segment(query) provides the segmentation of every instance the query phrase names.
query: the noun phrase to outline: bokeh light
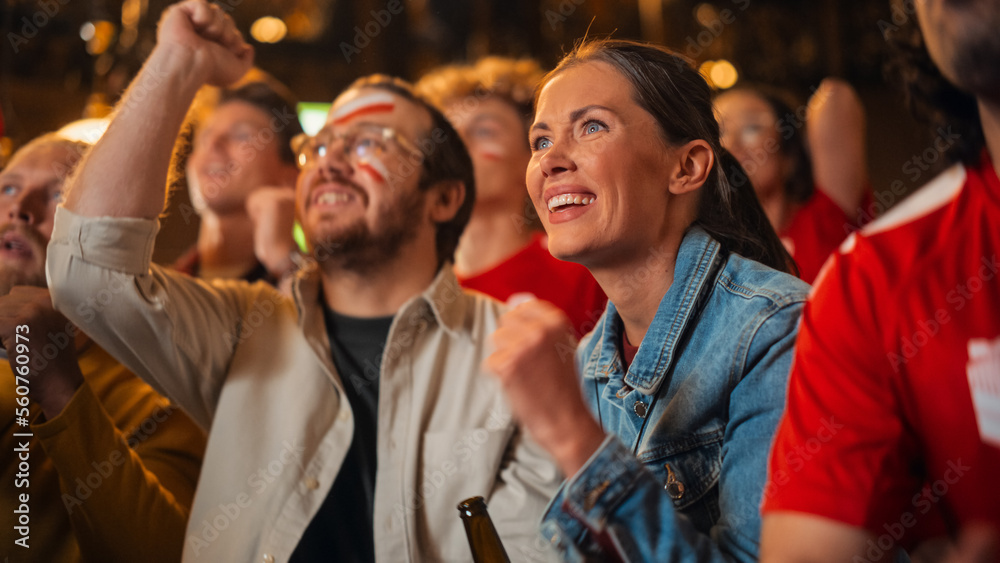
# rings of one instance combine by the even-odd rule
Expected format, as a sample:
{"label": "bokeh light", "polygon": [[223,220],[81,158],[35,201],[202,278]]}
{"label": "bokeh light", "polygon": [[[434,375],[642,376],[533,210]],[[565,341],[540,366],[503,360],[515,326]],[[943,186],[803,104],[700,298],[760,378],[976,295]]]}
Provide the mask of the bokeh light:
{"label": "bokeh light", "polygon": [[726,89],[732,87],[737,81],[739,77],[738,73],[734,65],[729,60],[717,60],[710,70],[709,74],[712,84],[719,89]]}
{"label": "bokeh light", "polygon": [[286,36],[287,30],[287,26],[281,19],[270,16],[265,16],[255,21],[252,25],[250,31],[252,37],[259,42],[264,43],[276,43],[282,40]]}

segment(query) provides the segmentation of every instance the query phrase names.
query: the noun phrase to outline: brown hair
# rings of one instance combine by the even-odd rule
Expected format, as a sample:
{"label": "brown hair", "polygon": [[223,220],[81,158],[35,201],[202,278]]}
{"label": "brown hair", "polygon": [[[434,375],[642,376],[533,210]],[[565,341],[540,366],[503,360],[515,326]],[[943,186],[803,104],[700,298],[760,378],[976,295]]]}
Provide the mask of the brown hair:
{"label": "brown hair", "polygon": [[697,216],[693,224],[701,227],[722,245],[724,252],[734,252],[780,271],[795,272],[795,265],[770,224],[749,181],[730,182],[726,171],[739,166],[737,160],[721,148],[719,128],[713,109],[711,89],[687,59],[663,47],[634,41],[602,39],[581,41],[544,79],[538,91],[559,72],[586,62],[601,61],[615,68],[631,85],[633,100],[655,118],[667,143],[676,147],[697,138],[708,142],[715,156],[714,165],[701,191]]}
{"label": "brown hair", "polygon": [[[812,197],[815,191],[815,186],[812,173],[812,164],[806,145],[804,128],[800,126],[781,127],[782,120],[796,112],[792,109],[802,107],[790,92],[765,84],[742,83],[724,92],[744,92],[759,99],[768,105],[775,118],[779,139],[778,145],[781,153],[791,163],[787,176],[783,178],[785,195],[794,203],[804,203]],[[729,174],[729,180],[733,182],[733,175]]]}
{"label": "brown hair", "polygon": [[225,89],[220,92],[217,107],[233,102],[241,102],[251,105],[271,117],[278,118],[278,123],[274,130],[280,158],[284,162],[294,166],[296,162],[295,156],[291,148],[291,140],[303,131],[297,116],[297,101],[289,90],[275,80],[269,81],[252,81],[231,89]]}

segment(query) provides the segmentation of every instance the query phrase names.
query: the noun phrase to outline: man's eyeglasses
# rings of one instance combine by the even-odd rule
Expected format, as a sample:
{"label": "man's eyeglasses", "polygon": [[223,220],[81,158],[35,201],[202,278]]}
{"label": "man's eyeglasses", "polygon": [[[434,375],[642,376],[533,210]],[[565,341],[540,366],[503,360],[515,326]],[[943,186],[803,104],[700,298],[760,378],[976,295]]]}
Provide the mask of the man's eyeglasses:
{"label": "man's eyeglasses", "polygon": [[328,128],[321,129],[314,137],[303,134],[298,135],[292,139],[291,144],[299,168],[304,169],[310,167],[333,150],[337,140],[342,141],[341,150],[348,159],[364,160],[375,158],[381,158],[388,153],[390,144],[395,144],[403,151],[422,158],[421,153],[412,142],[392,128],[371,124],[359,124],[340,131],[334,131]]}

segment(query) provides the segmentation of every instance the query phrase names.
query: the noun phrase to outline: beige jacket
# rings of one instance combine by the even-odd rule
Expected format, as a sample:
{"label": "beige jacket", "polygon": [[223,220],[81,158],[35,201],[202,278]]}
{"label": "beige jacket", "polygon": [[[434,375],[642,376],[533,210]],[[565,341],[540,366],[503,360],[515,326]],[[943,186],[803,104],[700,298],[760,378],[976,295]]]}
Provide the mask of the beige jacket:
{"label": "beige jacket", "polygon": [[[184,561],[285,562],[330,490],[351,441],[354,419],[332,362],[319,297],[319,273],[314,269],[300,273],[292,301],[264,283],[204,283],[150,264],[158,222],[149,220],[80,217],[60,207],[48,251],[47,273],[55,307],[157,390],[175,401],[211,433],[185,539]],[[377,561],[469,561],[471,557],[456,505],[468,496],[483,495],[510,556],[516,561],[549,559],[552,554],[537,532],[537,522],[562,479],[551,460],[516,429],[497,384],[481,370],[502,307],[494,301],[463,292],[447,267],[424,293],[408,301],[397,314],[390,330],[379,375],[378,466],[374,504],[375,549]]]}

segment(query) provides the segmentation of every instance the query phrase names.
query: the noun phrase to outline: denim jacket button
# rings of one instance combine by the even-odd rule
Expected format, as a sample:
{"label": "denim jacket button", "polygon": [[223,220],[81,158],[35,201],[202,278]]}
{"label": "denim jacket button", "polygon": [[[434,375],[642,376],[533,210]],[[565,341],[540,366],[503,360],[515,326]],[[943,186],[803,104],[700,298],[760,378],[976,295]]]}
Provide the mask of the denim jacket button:
{"label": "denim jacket button", "polygon": [[685,490],[684,484],[678,480],[669,463],[668,462],[665,466],[668,473],[668,477],[666,482],[664,488],[668,494],[672,499],[677,500],[683,497]]}
{"label": "denim jacket button", "polygon": [[633,408],[636,415],[644,419],[647,413],[647,408],[645,404],[641,401],[637,400],[634,404]]}

